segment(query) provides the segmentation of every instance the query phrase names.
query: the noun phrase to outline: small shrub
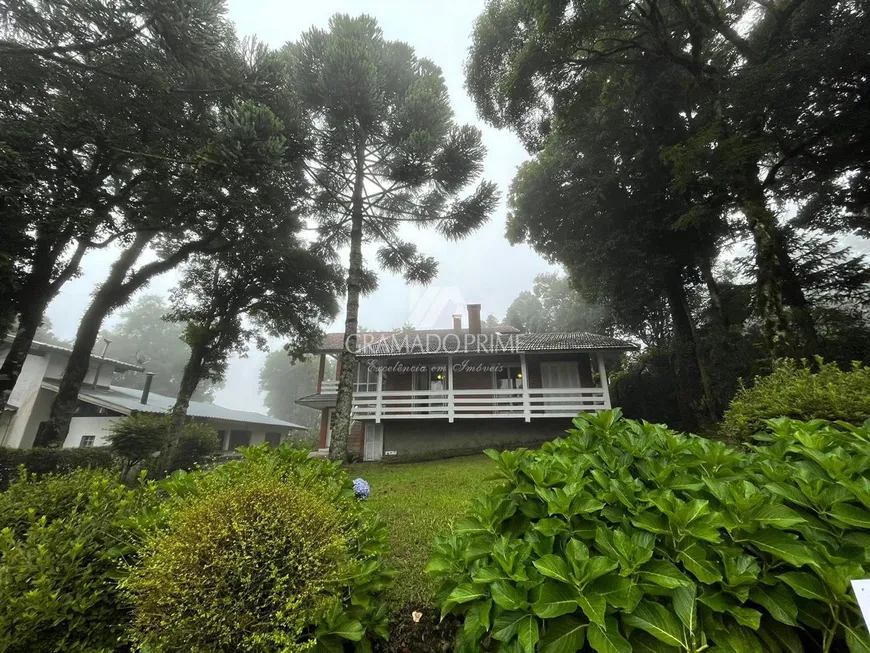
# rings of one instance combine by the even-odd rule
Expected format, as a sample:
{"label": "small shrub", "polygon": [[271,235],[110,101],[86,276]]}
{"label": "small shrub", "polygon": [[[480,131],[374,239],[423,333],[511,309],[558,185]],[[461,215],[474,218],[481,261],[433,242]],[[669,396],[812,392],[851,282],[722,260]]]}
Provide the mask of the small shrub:
{"label": "small shrub", "polygon": [[146,413],[134,413],[123,418],[112,425],[108,437],[110,449],[120,458],[124,461],[126,471],[164,449],[168,443],[170,424],[170,417],[166,415],[154,415]]}
{"label": "small shrub", "polygon": [[548,443],[538,451],[487,452],[495,461],[501,485],[475,501],[468,515],[456,522],[452,534],[439,538],[427,570],[445,581],[437,597],[443,612],[464,616],[457,651],[481,651],[670,651],[867,651],[870,644],[848,582],[870,573],[870,484],[864,475],[870,460],[870,426],[778,420],[755,453],[739,452],[719,442],[679,434],[659,425],[620,419],[619,410],[578,417],[567,438]]}
{"label": "small shrub", "polygon": [[815,419],[838,420],[859,424],[870,418],[870,367],[863,367],[856,363],[850,371],[844,372],[832,363],[826,364],[818,358],[818,371],[812,371],[805,361],[800,363],[787,359],[778,362],[771,374],[765,377],[756,377],[754,385],[750,388],[741,388],[732,401],[724,416],[722,431],[725,436],[743,441],[749,441],[755,433],[763,430],[767,419],[783,417],[806,421]]}
{"label": "small shrub", "polygon": [[221,443],[216,429],[208,424],[199,422],[189,422],[184,426],[177,446],[173,449],[169,467],[170,472],[181,469],[186,470],[191,470],[198,464],[202,464],[211,456],[220,450]]}
{"label": "small shrub", "polygon": [[39,476],[52,473],[57,474],[66,474],[80,468],[103,469],[115,467],[116,461],[109,448],[89,448],[42,448],[20,449],[0,448],[0,491],[5,490],[18,478],[22,467],[32,474]]}
{"label": "small shrub", "polygon": [[158,484],[171,496],[165,505],[166,525],[149,539],[142,559],[125,583],[134,605],[136,637],[140,645],[158,650],[306,651],[318,646],[323,650],[342,651],[343,642],[354,642],[367,651],[369,636],[386,636],[386,611],[379,596],[390,580],[384,565],[386,530],[354,497],[352,482],[332,463],[307,459],[307,452],[284,446],[275,449],[263,446],[242,449],[244,459],[223,464],[210,471],[178,474]]}
{"label": "small shrub", "polygon": [[0,498],[0,517],[3,527],[0,531],[0,651],[112,651],[123,647],[127,640],[130,610],[117,586],[122,555],[132,553],[129,524],[154,498],[153,493],[143,488],[132,490],[124,486],[117,475],[104,471],[81,470],[66,476],[48,476],[40,480],[28,475],[15,483]]}

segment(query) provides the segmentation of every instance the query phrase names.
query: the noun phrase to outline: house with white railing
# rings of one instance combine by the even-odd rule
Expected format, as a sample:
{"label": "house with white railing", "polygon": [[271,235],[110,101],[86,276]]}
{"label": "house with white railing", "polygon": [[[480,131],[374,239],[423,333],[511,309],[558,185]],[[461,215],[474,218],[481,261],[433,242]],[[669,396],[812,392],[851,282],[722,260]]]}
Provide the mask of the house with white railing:
{"label": "house with white railing", "polygon": [[[488,447],[507,448],[536,444],[560,436],[579,412],[596,412],[611,408],[605,361],[636,348],[630,343],[607,336],[585,333],[521,333],[507,326],[482,327],[479,304],[468,305],[468,327],[463,329],[461,315],[453,315],[453,328],[360,333],[357,337],[352,430],[348,448],[366,462],[389,458],[409,460],[476,452]],[[316,393],[296,400],[300,404],[322,410],[320,448],[324,453],[330,445],[340,368],[336,365],[336,380],[324,378],[329,356],[338,361],[345,345],[343,333],[327,334],[320,350],[320,370]]]}

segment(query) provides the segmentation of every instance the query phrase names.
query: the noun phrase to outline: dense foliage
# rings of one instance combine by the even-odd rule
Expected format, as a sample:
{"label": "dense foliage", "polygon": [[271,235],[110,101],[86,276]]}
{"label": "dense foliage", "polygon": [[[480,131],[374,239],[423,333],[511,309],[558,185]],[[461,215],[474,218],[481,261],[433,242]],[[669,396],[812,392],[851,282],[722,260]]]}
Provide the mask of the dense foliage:
{"label": "dense foliage", "polygon": [[[534,157],[520,166],[510,188],[506,236],[513,242],[525,242],[550,261],[561,264],[584,300],[605,308],[614,327],[644,342],[656,359],[633,358],[625,378],[632,416],[661,420],[688,430],[713,427],[736,389],[738,379],[769,371],[772,357],[821,355],[841,364],[867,356],[870,264],[860,244],[850,252],[844,236],[867,235],[867,180],[868,151],[862,135],[870,116],[865,100],[869,16],[867,3],[844,0],[646,0],[619,3],[603,0],[490,0],[475,23],[466,74],[467,87],[482,117],[495,126],[513,129]],[[736,261],[729,248],[737,242],[748,252]]]}
{"label": "dense foliage", "polygon": [[722,432],[732,438],[747,440],[763,429],[766,420],[778,417],[786,417],[798,420],[820,419],[861,424],[870,418],[870,368],[855,363],[850,371],[843,372],[837,365],[816,359],[817,369],[813,369],[806,361],[798,362],[787,359],[778,362],[771,374],[764,377],[756,377],[754,385],[740,389],[726,412],[722,425]]}
{"label": "dense foliage", "polygon": [[218,452],[222,446],[218,433],[214,427],[208,424],[200,422],[190,422],[183,427],[179,441],[172,450],[169,465],[169,471],[184,470],[192,470],[196,465],[207,461],[209,457]]}
{"label": "dense foliage", "polygon": [[33,475],[21,478],[0,496],[0,651],[88,652],[117,650],[128,641],[129,607],[121,595],[117,583],[121,554],[127,552],[130,542],[129,522],[155,501],[154,493],[146,488],[128,489],[117,475],[106,471],[80,470],[64,476],[48,476],[38,481]]}
{"label": "dense foliage", "polygon": [[538,451],[488,452],[496,462],[500,484],[475,502],[468,515],[455,524],[453,534],[439,538],[428,571],[446,579],[438,597],[443,611],[461,613],[465,618],[459,651],[478,651],[482,643],[493,651],[602,652],[705,650],[754,652],[867,650],[869,644],[857,605],[849,593],[849,582],[870,572],[870,483],[864,475],[870,459],[870,426],[854,427],[842,423],[773,421],[765,443],[752,453],[742,453],[717,442],[675,433],[662,426],[622,419],[618,410],[579,416],[567,438],[547,443]]}
{"label": "dense foliage", "polygon": [[245,459],[220,466],[212,471],[176,476],[161,485],[171,495],[163,511],[165,522],[146,540],[141,564],[134,567],[125,585],[134,604],[136,638],[142,645],[163,650],[212,651],[216,649],[238,651],[309,650],[316,645],[326,651],[342,651],[342,642],[354,642],[367,651],[371,636],[385,636],[385,608],[379,596],[391,578],[384,565],[386,529],[354,498],[352,482],[333,464],[307,458],[307,452],[284,446],[274,450],[266,446],[244,449]]}
{"label": "dense foliage", "polygon": [[159,478],[179,469],[189,469],[207,461],[209,457],[220,449],[221,443],[215,428],[209,424],[191,421],[183,425],[178,442],[171,446],[172,415],[167,414],[132,413],[112,425],[108,438],[110,443],[109,450],[120,460],[125,475],[137,466],[147,471],[150,477]]}
{"label": "dense foliage", "polygon": [[5,490],[19,477],[22,466],[30,473],[38,476],[50,473],[66,474],[80,468],[111,468],[118,463],[108,447],[95,447],[93,448],[38,448],[22,449],[0,448],[0,491]]}

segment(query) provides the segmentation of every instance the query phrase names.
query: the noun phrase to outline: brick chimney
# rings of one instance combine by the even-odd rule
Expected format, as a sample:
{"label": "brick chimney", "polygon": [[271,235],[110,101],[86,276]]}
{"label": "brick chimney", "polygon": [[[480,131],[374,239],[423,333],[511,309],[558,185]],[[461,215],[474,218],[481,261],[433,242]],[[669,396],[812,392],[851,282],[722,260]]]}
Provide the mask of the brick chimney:
{"label": "brick chimney", "polygon": [[467,304],[468,320],[468,329],[470,334],[479,335],[481,332],[481,321],[480,317],[481,311],[481,304]]}
{"label": "brick chimney", "polygon": [[462,325],[461,314],[455,314],[452,316],[453,320],[453,329],[458,331],[462,329]]}

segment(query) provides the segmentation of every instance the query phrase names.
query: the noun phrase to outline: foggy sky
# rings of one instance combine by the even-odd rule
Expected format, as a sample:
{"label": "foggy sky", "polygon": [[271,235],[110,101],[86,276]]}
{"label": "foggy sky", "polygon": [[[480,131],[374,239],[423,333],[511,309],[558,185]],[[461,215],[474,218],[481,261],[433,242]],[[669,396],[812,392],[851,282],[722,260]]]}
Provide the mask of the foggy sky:
{"label": "foggy sky", "polygon": [[[465,303],[482,303],[482,314],[503,317],[508,306],[520,291],[531,289],[535,275],[555,269],[525,245],[512,247],[504,238],[506,193],[517,167],[529,157],[513,134],[492,129],[477,118],[474,106],[464,89],[463,66],[470,40],[473,22],[484,6],[483,0],[322,0],[314,2],[279,0],[228,0],[229,18],[235,22],[239,36],[253,36],[275,48],[296,38],[313,24],[326,29],[329,17],[335,13],[368,13],[377,18],[388,40],[403,40],[415,48],[418,56],[428,57],[442,68],[457,121],[479,125],[488,151],[483,177],[498,183],[503,198],[489,225],[459,244],[447,242],[431,230],[413,230],[412,237],[423,253],[436,257],[440,272],[430,288],[409,288],[401,277],[381,272],[379,290],[361,300],[360,324],[368,329],[387,330],[410,322],[418,327],[450,326],[450,314]],[[72,340],[95,285],[101,282],[118,251],[94,251],[84,260],[82,276],[69,282],[47,311],[57,336]],[[266,412],[257,390],[258,373],[265,355],[253,349],[247,359],[233,359],[228,369],[225,388],[217,394],[215,403],[231,408]],[[140,293],[168,294],[178,276],[170,272],[156,279]],[[340,316],[327,330],[342,331],[344,315]],[[367,260],[376,265],[371,251],[367,250]],[[117,315],[106,322],[110,327]]]}

